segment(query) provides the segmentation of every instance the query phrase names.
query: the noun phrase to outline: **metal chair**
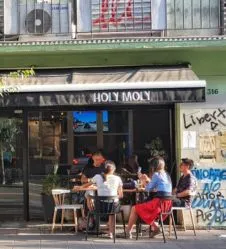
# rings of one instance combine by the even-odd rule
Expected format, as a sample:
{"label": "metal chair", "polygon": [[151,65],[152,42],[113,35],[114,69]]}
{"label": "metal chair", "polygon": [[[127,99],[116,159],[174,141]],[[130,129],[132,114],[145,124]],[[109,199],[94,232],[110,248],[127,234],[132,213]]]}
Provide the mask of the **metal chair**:
{"label": "metal chair", "polygon": [[[194,219],[192,209],[192,207],[191,206],[187,207],[174,207],[173,205],[172,210],[172,211],[176,210],[177,211],[181,211],[182,215],[182,219],[184,230],[185,232],[186,230],[186,229],[184,217],[184,211],[187,211],[185,210],[189,211],[192,224],[194,235],[195,237],[196,235],[196,233]],[[170,235],[171,233],[171,222],[170,224]]]}
{"label": "metal chair", "polygon": [[[189,211],[192,224],[194,235],[195,237],[196,235],[196,233],[194,219],[192,209],[191,203],[190,206],[174,206],[172,207],[172,211],[181,211],[182,215],[182,221],[184,229],[185,232],[186,230],[186,229],[184,217],[184,211]],[[195,190],[193,190],[190,194],[191,202],[192,204],[192,201],[196,195],[197,191]],[[171,221],[170,223],[170,235],[171,233]]]}
{"label": "metal chair", "polygon": [[[83,217],[83,205],[81,204],[64,204],[65,199],[65,195],[70,193],[70,190],[60,189],[53,189],[52,192],[52,194],[55,204],[53,219],[52,227],[52,231],[53,233],[54,229],[56,226],[60,226],[62,230],[63,226],[73,226],[75,227],[75,231],[76,233],[78,229],[77,224],[77,210],[81,209],[82,215]],[[65,209],[66,210],[72,210],[73,212],[74,223],[72,224],[64,224]],[[62,210],[61,222],[60,224],[56,224],[56,219],[58,210]]]}
{"label": "metal chair", "polygon": [[[159,220],[161,226],[164,243],[166,243],[166,239],[164,225],[164,221],[167,216],[169,216],[172,221],[173,226],[174,230],[175,237],[177,240],[177,235],[175,223],[173,214],[172,207],[168,210],[167,211],[164,205],[164,201],[167,200],[171,200],[172,202],[172,196],[167,196],[169,197],[160,197],[160,208],[158,217],[156,217],[156,220]],[[140,217],[137,221],[136,226],[136,240],[138,240],[139,234],[139,233],[141,230],[141,220]],[[149,236],[150,238],[151,230],[151,224],[149,227]]]}
{"label": "metal chair", "polygon": [[[165,217],[163,216],[169,216],[169,218],[172,222],[173,225],[175,238],[177,239],[177,234],[176,230],[175,221],[174,219],[172,207],[171,206],[170,210],[166,211],[164,207],[163,208],[164,202],[162,201],[167,200],[172,200],[172,197],[164,197],[166,198],[162,198],[161,200],[160,207],[161,205],[160,219],[160,223],[162,230],[163,237],[164,243],[166,243],[166,239],[164,227],[164,221]],[[169,229],[169,235],[171,231],[170,230],[170,226]]]}
{"label": "metal chair", "polygon": [[96,232],[97,236],[99,236],[100,218],[104,216],[113,215],[114,217],[114,222],[113,237],[113,241],[115,244],[116,230],[116,214],[121,213],[123,224],[125,238],[126,238],[125,225],[124,214],[123,210],[120,209],[120,205],[118,204],[119,203],[114,201],[118,199],[118,196],[93,196],[90,198],[94,199],[94,208],[93,210],[88,212],[87,226],[86,229],[86,241],[88,238],[88,232],[91,215],[95,217],[96,227]]}

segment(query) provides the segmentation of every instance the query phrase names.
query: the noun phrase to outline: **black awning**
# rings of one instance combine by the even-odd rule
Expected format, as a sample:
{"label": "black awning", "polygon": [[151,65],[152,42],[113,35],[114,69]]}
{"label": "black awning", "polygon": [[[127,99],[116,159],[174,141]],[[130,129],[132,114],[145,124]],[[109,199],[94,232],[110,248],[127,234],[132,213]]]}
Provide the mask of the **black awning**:
{"label": "black awning", "polygon": [[109,105],[129,105],[182,103],[191,102],[201,102],[205,101],[205,90],[206,82],[198,79],[194,72],[189,68],[146,68],[140,69],[103,69],[71,70],[63,74],[55,73],[38,74],[34,77],[22,80],[20,79],[7,79],[6,92],[8,88],[15,89],[15,92],[6,95],[0,99],[0,107],[43,107],[66,106]]}

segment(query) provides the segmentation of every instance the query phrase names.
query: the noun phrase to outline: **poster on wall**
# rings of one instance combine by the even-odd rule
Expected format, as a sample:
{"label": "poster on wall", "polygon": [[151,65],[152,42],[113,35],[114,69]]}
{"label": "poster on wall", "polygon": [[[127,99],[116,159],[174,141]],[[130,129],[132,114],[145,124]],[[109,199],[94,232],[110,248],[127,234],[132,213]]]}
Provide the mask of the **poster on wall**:
{"label": "poster on wall", "polygon": [[183,134],[183,148],[192,149],[192,148],[196,148],[196,132],[194,131],[184,131]]}
{"label": "poster on wall", "polygon": [[211,134],[210,132],[203,132],[205,133],[200,133],[199,142],[199,154],[200,162],[203,163],[219,163],[226,162],[226,132],[222,132],[216,133]]}

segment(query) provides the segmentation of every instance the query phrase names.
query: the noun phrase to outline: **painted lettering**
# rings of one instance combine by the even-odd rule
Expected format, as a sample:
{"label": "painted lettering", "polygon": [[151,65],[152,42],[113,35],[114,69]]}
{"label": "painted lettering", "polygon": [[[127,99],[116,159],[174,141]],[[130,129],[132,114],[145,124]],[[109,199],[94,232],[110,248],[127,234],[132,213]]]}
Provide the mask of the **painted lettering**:
{"label": "painted lettering", "polygon": [[187,129],[192,126],[192,123],[191,123],[186,120],[186,116],[187,115],[183,114],[184,128]]}
{"label": "painted lettering", "polygon": [[[186,129],[188,129],[192,127],[197,125],[201,126],[205,124],[209,124],[212,131],[216,131],[219,127],[219,125],[226,127],[226,109],[218,108],[218,109],[213,111],[212,113],[204,113],[203,115],[187,114],[183,113],[183,117],[184,127]],[[224,121],[225,119],[225,123]]]}
{"label": "painted lettering", "polygon": [[[113,27],[117,27],[125,23],[127,19],[136,23],[139,21],[141,23],[146,22],[151,19],[151,13],[144,10],[146,9],[141,8],[139,14],[134,12],[134,9],[133,4],[134,4],[133,0],[101,0],[99,4],[99,17],[92,20],[93,25],[96,26],[100,27],[100,29],[107,29],[111,24]],[[142,18],[139,17],[142,16]]]}
{"label": "painted lettering", "polygon": [[[198,181],[203,182],[201,191],[197,193],[192,202],[192,207],[196,209],[196,218],[198,224],[203,222],[209,226],[216,225],[225,225],[226,219],[226,200],[224,196],[221,191],[224,190],[225,183],[226,177],[226,169],[211,168],[197,169],[197,168],[191,171],[196,177]],[[222,112],[221,116],[224,113]]]}
{"label": "painted lettering", "polygon": [[122,101],[125,102],[131,102],[132,100],[132,93],[130,92],[122,92]]}

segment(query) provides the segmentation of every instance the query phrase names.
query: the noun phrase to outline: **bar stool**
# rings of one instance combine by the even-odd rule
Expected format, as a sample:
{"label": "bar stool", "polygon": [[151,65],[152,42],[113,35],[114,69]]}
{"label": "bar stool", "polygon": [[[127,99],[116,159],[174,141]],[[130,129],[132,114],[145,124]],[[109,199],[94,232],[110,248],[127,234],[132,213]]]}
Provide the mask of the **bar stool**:
{"label": "bar stool", "polygon": [[[54,201],[55,205],[53,219],[52,228],[52,232],[53,232],[55,227],[58,226],[60,226],[62,230],[63,226],[73,226],[75,227],[75,231],[76,233],[78,229],[77,222],[77,210],[79,210],[80,209],[82,213],[82,216],[84,216],[83,209],[83,205],[81,204],[64,204],[65,196],[66,194],[70,193],[70,190],[60,189],[54,189],[52,190],[52,194]],[[72,210],[73,212],[74,223],[72,224],[64,224],[65,209],[66,210]],[[56,224],[56,218],[58,210],[62,210],[61,223],[62,224]]]}

